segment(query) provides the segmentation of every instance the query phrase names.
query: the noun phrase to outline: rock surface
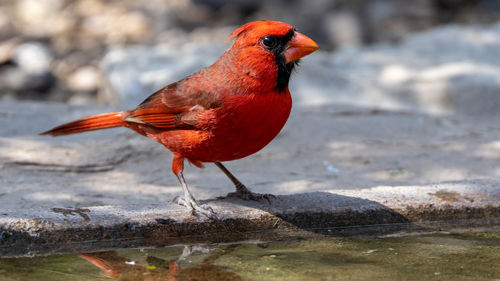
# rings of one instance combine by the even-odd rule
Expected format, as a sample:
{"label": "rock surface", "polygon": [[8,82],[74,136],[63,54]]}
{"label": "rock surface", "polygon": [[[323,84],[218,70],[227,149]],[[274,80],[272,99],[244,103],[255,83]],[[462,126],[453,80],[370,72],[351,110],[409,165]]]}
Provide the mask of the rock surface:
{"label": "rock surface", "polygon": [[59,123],[112,109],[89,107],[70,107],[66,105],[41,103],[5,103],[0,103],[0,246],[0,256],[100,250],[104,248],[199,242],[225,242],[254,239],[271,239],[313,235],[318,230],[337,235],[384,234],[405,231],[447,229],[483,226],[494,227],[500,224],[500,171],[498,167],[500,151],[500,124],[491,118],[454,116],[433,116],[415,112],[387,111],[348,106],[300,107],[295,109],[285,129],[268,147],[248,158],[228,163],[227,167],[254,191],[280,195],[270,203],[215,199],[233,190],[232,184],[212,164],[201,170],[188,165],[185,176],[194,195],[219,213],[219,220],[215,222],[193,217],[184,209],[170,202],[182,191],[170,169],[171,154],[160,145],[123,128],[58,138],[36,136],[39,132]]}
{"label": "rock surface", "polygon": [[[288,22],[318,42],[324,51],[350,46],[358,46],[383,42],[396,42],[411,33],[421,31],[444,24],[456,23],[467,24],[490,24],[500,20],[500,6],[498,0],[417,0],[409,2],[404,0],[383,0],[369,1],[359,0],[275,1],[253,0],[179,0],[173,1],[151,0],[45,0],[1,0],[0,5],[0,99],[48,100],[76,104],[92,104],[105,101],[96,99],[98,91],[88,84],[82,92],[80,82],[75,89],[74,74],[83,69],[95,68],[110,48],[121,46],[171,44],[176,41],[203,44],[207,42],[222,42],[234,28],[250,21],[264,19],[278,20]],[[21,44],[41,44],[53,55],[52,67],[49,75],[28,76],[13,63],[11,50]],[[99,80],[99,88],[104,87],[104,81]],[[31,83],[31,87],[23,87]]]}
{"label": "rock surface", "polygon": [[[470,116],[480,115],[487,116],[500,116],[500,23],[486,27],[448,26],[409,36],[397,44],[381,44],[370,47],[351,47],[332,53],[319,51],[305,58],[291,80],[290,88],[296,105],[348,104],[371,108],[419,111],[424,113],[441,114],[455,113]],[[109,82],[106,99],[125,108],[134,107],[150,94],[162,87],[214,62],[229,46],[220,44],[195,45],[188,42],[184,44],[169,44],[152,47],[139,47],[131,49],[117,49],[111,52],[104,58],[102,66]]]}
{"label": "rock surface", "polygon": [[446,229],[458,227],[498,227],[500,215],[500,87],[499,81],[500,69],[500,24],[484,28],[451,26],[409,37],[397,45],[378,45],[367,48],[348,48],[336,53],[317,53],[307,58],[292,79],[291,89],[295,104],[290,120],[277,138],[259,153],[226,165],[237,177],[254,191],[280,195],[270,203],[215,199],[234,190],[229,180],[211,164],[201,170],[188,166],[185,176],[195,197],[212,207],[220,216],[216,222],[194,217],[170,201],[183,192],[170,170],[171,154],[163,146],[123,128],[57,138],[43,137],[36,134],[54,126],[88,115],[134,106],[157,88],[211,63],[228,46],[179,43],[149,48],[120,49],[109,53],[102,67],[110,86],[106,98],[116,100],[117,108],[67,106],[63,104],[0,102],[0,255],[41,254],[52,252],[89,251],[111,247],[144,246],[205,241],[226,242],[248,239],[269,239],[288,236],[306,236],[318,230],[339,234],[384,234],[404,231]]}

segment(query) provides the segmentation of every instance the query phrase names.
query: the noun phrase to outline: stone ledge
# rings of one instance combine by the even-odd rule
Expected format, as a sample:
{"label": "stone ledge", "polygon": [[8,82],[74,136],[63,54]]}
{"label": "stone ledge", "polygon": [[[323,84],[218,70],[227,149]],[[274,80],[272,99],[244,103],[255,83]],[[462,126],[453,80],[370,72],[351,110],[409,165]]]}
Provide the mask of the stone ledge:
{"label": "stone ledge", "polygon": [[495,118],[465,118],[455,115],[441,116],[346,106],[296,107],[284,131],[267,147],[253,156],[226,164],[252,191],[280,195],[270,205],[263,203],[213,199],[233,190],[231,183],[212,164],[201,170],[187,167],[186,178],[196,198],[210,205],[221,217],[215,222],[194,218],[184,209],[169,202],[182,191],[170,170],[170,154],[162,146],[125,129],[116,129],[58,138],[47,138],[36,134],[55,125],[88,115],[113,110],[108,108],[78,107],[50,103],[0,103],[0,256],[36,255],[84,252],[121,247],[143,247],[184,243],[264,240],[321,235],[384,235],[412,232],[499,226],[500,190],[498,163],[500,131]]}
{"label": "stone ledge", "polygon": [[[182,207],[171,203],[159,205],[102,206],[76,209],[60,208],[42,208],[26,210],[3,210],[0,219],[0,256],[43,255],[58,253],[75,253],[127,247],[147,247],[197,243],[226,243],[253,240],[263,241],[268,240],[299,237],[308,238],[320,235],[343,236],[360,236],[398,234],[419,231],[454,230],[482,227],[498,230],[500,225],[500,185],[482,181],[438,184],[419,188],[420,192],[410,192],[416,187],[380,187],[368,190],[325,192],[318,192],[278,196],[271,204],[236,200],[207,200],[202,203],[210,205],[219,216],[218,221],[193,216]],[[401,201],[402,196],[407,200]]]}

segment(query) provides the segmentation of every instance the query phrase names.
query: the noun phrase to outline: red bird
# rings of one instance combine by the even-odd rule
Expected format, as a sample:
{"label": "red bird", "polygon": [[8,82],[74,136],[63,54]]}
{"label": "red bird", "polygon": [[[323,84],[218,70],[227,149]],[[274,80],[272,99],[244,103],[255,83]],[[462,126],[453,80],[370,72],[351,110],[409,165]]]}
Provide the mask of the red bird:
{"label": "red bird", "polygon": [[223,166],[221,162],[239,159],[257,152],[269,143],[280,131],[285,124],[291,111],[292,101],[288,86],[290,76],[295,65],[299,59],[317,50],[318,46],[313,40],[298,32],[291,26],[285,23],[273,21],[254,21],[246,24],[235,30],[229,38],[234,38],[233,45],[212,65],[161,89],[150,96],[134,110],[108,113],[88,117],[59,126],[41,134],[56,136],[65,135],[121,126],[129,128],[160,143],[173,152],[172,170],[180,182],[184,192],[184,198],[177,198],[177,203],[185,206],[195,214],[196,211],[208,217],[216,217],[210,207],[201,207],[189,191],[183,175],[184,159],[201,168],[204,162],[212,162],[223,171],[235,185],[237,191],[227,195],[249,200],[269,199],[269,194],[262,195],[251,192]]}

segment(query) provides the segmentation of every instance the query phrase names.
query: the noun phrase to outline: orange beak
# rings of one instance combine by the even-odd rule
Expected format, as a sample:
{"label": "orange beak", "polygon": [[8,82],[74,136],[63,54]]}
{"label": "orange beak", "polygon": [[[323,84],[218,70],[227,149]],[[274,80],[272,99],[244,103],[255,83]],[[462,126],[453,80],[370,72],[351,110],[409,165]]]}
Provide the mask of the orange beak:
{"label": "orange beak", "polygon": [[304,35],[296,31],[294,36],[288,43],[284,53],[285,61],[287,64],[291,62],[295,61],[319,49],[318,45],[311,39]]}

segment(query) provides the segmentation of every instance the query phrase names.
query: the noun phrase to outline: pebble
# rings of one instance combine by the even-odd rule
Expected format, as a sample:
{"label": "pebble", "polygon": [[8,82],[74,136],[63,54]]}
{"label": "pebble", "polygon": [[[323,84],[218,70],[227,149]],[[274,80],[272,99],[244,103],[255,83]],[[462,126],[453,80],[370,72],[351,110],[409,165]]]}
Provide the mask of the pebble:
{"label": "pebble", "polygon": [[[412,32],[426,30],[450,19],[443,21],[444,15],[449,16],[443,8],[429,0],[407,2],[399,0],[353,1],[342,0],[336,1],[293,1],[285,5],[279,1],[180,0],[176,1],[118,0],[83,0],[79,1],[63,0],[9,0],[0,2],[0,20],[1,40],[20,37],[20,42],[37,38],[38,42],[28,42],[19,46],[13,51],[5,51],[0,44],[0,76],[11,71],[15,72],[8,75],[13,82],[0,77],[0,92],[14,87],[15,94],[30,89],[47,89],[58,94],[50,97],[65,96],[64,101],[70,100],[69,95],[81,95],[87,92],[106,92],[108,84],[86,68],[96,66],[108,49],[135,44],[149,45],[170,44],[175,41],[199,46],[223,41],[235,27],[254,18],[264,18],[277,19],[291,23],[300,31],[317,41],[322,50],[341,49],[389,40],[402,41]],[[137,82],[148,85],[148,89],[141,92],[138,85],[132,85],[128,90],[142,97],[168,82],[174,81],[198,69],[198,64],[205,65],[206,59],[213,63],[212,56],[180,53],[173,57],[181,63],[164,73],[157,62],[150,63],[157,68],[157,72],[147,71],[129,85]],[[410,100],[424,99],[423,108],[429,103],[447,101],[446,93],[433,97],[429,92],[446,90],[446,83],[437,83],[412,85],[409,91],[404,84],[414,78],[413,71],[418,69],[409,68],[407,73],[396,67],[385,72],[382,82],[393,88],[403,84],[402,92],[414,92]],[[473,23],[491,23],[500,18],[499,7],[496,0],[479,0],[470,5],[455,0],[448,9],[461,11],[460,16]],[[308,90],[307,102],[313,104],[323,103],[338,97],[329,93],[330,89],[345,94],[341,99],[353,100],[350,89],[357,93],[365,92],[363,87],[354,87],[345,91],[342,86],[343,78],[330,75],[327,80],[338,80],[335,85],[319,84],[313,79],[319,75],[313,75],[310,83],[295,88]],[[374,102],[391,103],[399,98],[372,96],[365,102],[370,104]],[[498,85],[490,81],[482,100],[493,98]],[[471,97],[466,95],[470,89],[461,87],[459,104],[467,106]],[[493,111],[498,105],[494,104],[486,108],[481,105],[471,110],[471,114]],[[329,74],[351,68],[352,63],[333,69],[326,69]],[[359,84],[367,81],[356,71],[349,71]],[[229,30],[220,33],[225,38],[221,39],[213,31],[223,26]],[[375,78],[381,70],[376,69],[375,73],[360,73]],[[438,111],[453,104],[440,104],[434,108]],[[480,34],[478,40],[469,37],[471,43],[484,41]],[[70,61],[75,54],[82,56],[82,60]],[[70,66],[58,71],[54,65],[64,65]],[[32,75],[44,83],[32,83]],[[110,103],[115,99],[97,98],[101,101]],[[372,92],[385,92],[385,89],[377,89]],[[117,92],[128,91],[118,87]],[[327,59],[319,63],[332,63]],[[491,34],[494,41],[498,35]],[[305,65],[312,57],[303,61]],[[454,23],[460,19],[451,19]]]}
{"label": "pebble", "polygon": [[29,74],[42,75],[50,72],[50,66],[53,61],[53,57],[48,47],[40,43],[36,42],[29,42],[19,45],[16,50],[13,57],[13,61],[18,67],[22,71]]}
{"label": "pebble", "polygon": [[94,67],[90,66],[85,66],[76,70],[76,71],[69,75],[67,82],[69,90],[80,91],[96,91],[100,84],[100,74],[98,69]]}
{"label": "pebble", "polygon": [[13,70],[5,72],[0,79],[1,84],[0,89],[9,90],[16,92],[35,91],[44,91],[50,88],[54,81],[53,76],[49,73],[45,73],[35,74],[24,72],[18,69],[13,69]]}

